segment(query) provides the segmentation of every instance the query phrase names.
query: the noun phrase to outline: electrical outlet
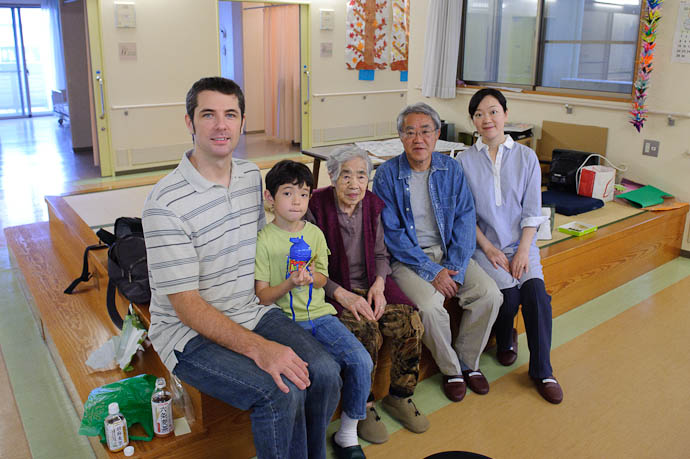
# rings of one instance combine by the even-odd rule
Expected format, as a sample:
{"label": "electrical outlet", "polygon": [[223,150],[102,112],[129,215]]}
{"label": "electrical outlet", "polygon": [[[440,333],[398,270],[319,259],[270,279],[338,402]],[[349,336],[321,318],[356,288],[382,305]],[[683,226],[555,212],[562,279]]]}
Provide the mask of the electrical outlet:
{"label": "electrical outlet", "polygon": [[659,151],[659,141],[645,139],[644,141],[642,154],[647,156],[658,157]]}

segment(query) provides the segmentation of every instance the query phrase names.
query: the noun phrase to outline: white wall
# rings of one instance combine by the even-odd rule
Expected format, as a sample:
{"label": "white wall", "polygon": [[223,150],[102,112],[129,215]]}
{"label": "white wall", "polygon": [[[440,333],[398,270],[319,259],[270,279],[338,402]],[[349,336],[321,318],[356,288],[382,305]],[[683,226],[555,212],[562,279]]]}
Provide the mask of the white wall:
{"label": "white wall", "polygon": [[[375,81],[360,81],[358,77],[359,71],[346,69],[344,53],[346,34],[345,27],[347,2],[334,0],[315,0],[310,2],[311,38],[311,54],[312,76],[311,80],[313,145],[317,145],[345,141],[356,138],[379,137],[387,137],[396,133],[394,120],[407,101],[405,93],[380,94],[360,95],[313,97],[313,94],[391,90],[405,90],[408,86],[406,82],[400,82],[400,72],[388,70],[375,70]],[[320,9],[332,9],[335,13],[334,30],[320,31]],[[333,55],[329,58],[320,58],[320,42],[329,42],[333,44]]]}
{"label": "white wall", "polygon": [[[509,120],[534,123],[537,127],[535,135],[540,136],[542,121],[547,120],[568,123],[608,127],[607,157],[615,163],[628,164],[628,171],[624,174],[628,178],[653,185],[676,196],[685,201],[690,201],[690,118],[678,118],[674,127],[667,126],[665,116],[651,114],[640,134],[628,121],[629,115],[626,110],[575,107],[573,114],[566,114],[563,105],[517,99],[504,91],[508,100]],[[671,49],[680,0],[666,0],[663,4],[661,21],[659,26],[653,72],[647,102],[650,109],[690,114],[690,95],[688,83],[690,79],[690,64],[671,63]],[[408,103],[425,101],[437,109],[442,118],[455,123],[457,131],[472,131],[467,108],[472,91],[465,91],[452,100],[426,99],[417,88],[421,87],[425,29],[429,0],[416,0],[411,3],[410,75]],[[660,152],[657,158],[642,155],[643,139],[660,140]],[[690,222],[686,222],[683,249],[690,250],[688,227]]]}
{"label": "white wall", "polygon": [[[120,29],[115,27],[114,0],[102,0],[100,4],[103,65],[110,125],[112,150],[116,156],[115,170],[125,170],[133,166],[142,167],[162,162],[179,160],[184,150],[191,147],[191,139],[184,125],[184,98],[191,85],[202,76],[216,75],[220,74],[219,57],[217,0],[153,0],[136,2],[136,29]],[[118,51],[119,42],[136,42],[138,54],[136,60],[121,60]],[[120,107],[147,104],[175,104],[166,107],[116,109]]]}

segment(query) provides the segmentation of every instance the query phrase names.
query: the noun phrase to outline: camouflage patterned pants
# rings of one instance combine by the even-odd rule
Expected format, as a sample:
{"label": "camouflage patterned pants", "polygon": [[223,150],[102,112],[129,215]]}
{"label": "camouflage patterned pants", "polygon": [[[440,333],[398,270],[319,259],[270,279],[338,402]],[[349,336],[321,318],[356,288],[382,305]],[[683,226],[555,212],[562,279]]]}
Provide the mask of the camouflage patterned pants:
{"label": "camouflage patterned pants", "polygon": [[[340,319],[344,324],[358,339],[364,346],[369,353],[374,364],[372,375],[372,382],[376,372],[378,353],[382,345],[384,335],[392,339],[390,383],[390,392],[394,395],[401,397],[411,397],[418,382],[422,337],[424,329],[418,312],[411,306],[402,304],[387,304],[384,313],[378,321],[371,321],[360,316],[360,321],[356,320],[351,312],[344,309]],[[366,298],[367,290],[353,289],[353,292]]]}

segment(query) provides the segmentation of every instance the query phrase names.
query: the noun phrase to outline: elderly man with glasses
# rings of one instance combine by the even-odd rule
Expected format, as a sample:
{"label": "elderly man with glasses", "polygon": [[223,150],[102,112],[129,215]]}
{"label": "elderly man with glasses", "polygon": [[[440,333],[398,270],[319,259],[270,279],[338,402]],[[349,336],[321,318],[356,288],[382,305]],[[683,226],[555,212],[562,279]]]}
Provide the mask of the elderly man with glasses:
{"label": "elderly man with glasses", "polygon": [[[418,306],[425,331],[423,341],[431,352],[443,375],[442,386],[445,394],[450,400],[458,402],[464,398],[467,386],[477,394],[487,394],[490,386],[479,368],[479,360],[502,302],[502,294],[494,282],[471,257],[475,249],[476,237],[476,218],[473,198],[459,163],[448,156],[434,151],[435,145],[440,135],[440,117],[434,109],[422,102],[406,107],[399,115],[397,121],[398,132],[404,147],[404,153],[379,166],[374,178],[373,191],[386,203],[381,215],[384,228],[385,242],[392,257],[392,277],[408,297]],[[453,344],[449,313],[444,307],[445,299],[457,297],[463,312],[456,339]]]}

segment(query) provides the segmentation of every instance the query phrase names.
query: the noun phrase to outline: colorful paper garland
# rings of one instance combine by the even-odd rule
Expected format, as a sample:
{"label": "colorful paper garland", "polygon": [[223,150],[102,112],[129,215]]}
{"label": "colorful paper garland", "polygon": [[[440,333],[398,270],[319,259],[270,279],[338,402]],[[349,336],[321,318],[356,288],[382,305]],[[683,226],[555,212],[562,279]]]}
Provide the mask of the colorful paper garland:
{"label": "colorful paper garland", "polygon": [[640,132],[647,118],[647,110],[645,106],[650,75],[653,69],[653,61],[657,27],[660,19],[660,11],[663,0],[646,0],[647,7],[645,12],[642,16],[642,25],[641,32],[642,46],[640,52],[640,57],[638,67],[637,78],[634,84],[634,90],[635,94],[633,102],[633,107],[630,112],[631,116],[630,123]]}

